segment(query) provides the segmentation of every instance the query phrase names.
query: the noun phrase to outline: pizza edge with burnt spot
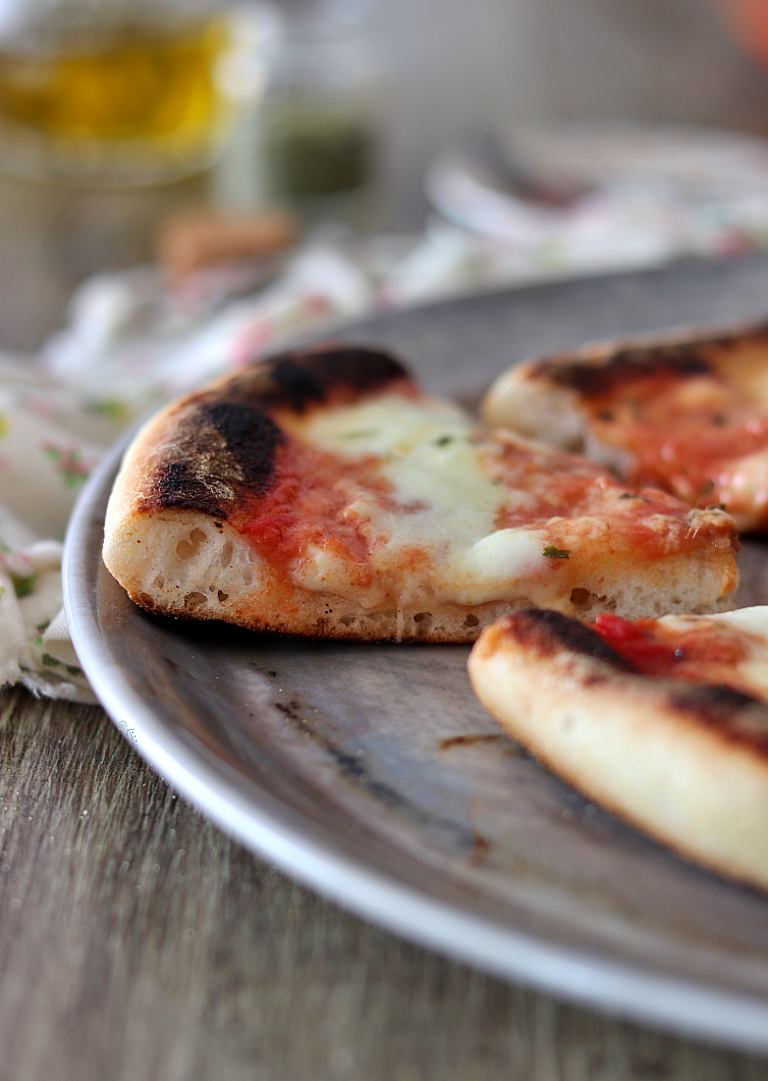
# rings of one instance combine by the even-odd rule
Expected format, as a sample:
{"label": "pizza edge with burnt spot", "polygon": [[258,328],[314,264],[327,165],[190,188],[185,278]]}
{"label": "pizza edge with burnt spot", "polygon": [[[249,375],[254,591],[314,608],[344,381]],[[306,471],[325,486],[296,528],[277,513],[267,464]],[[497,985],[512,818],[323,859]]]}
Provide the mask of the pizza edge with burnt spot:
{"label": "pizza edge with burnt spot", "polygon": [[327,637],[370,640],[473,641],[483,626],[508,611],[543,603],[573,614],[617,610],[628,616],[666,611],[714,611],[730,605],[737,582],[735,555],[738,543],[731,520],[720,511],[693,512],[663,493],[629,493],[592,463],[507,436],[483,434],[456,404],[424,394],[395,359],[380,350],[330,345],[274,357],[168,405],[139,432],[125,455],[107,511],[103,560],[136,603],[149,610],[183,618],[221,619],[254,629]]}
{"label": "pizza edge with burnt spot", "polygon": [[768,805],[768,642],[761,628],[766,625],[765,609],[749,609],[708,617],[669,618],[668,644],[674,645],[675,637],[709,632],[729,652],[728,670],[722,680],[712,681],[709,671],[723,672],[705,660],[686,680],[646,672],[592,628],[553,611],[533,610],[509,615],[484,631],[469,656],[468,670],[475,695],[501,726],[555,774],[608,811],[698,865],[750,885],[768,889],[768,838],[764,829]]}

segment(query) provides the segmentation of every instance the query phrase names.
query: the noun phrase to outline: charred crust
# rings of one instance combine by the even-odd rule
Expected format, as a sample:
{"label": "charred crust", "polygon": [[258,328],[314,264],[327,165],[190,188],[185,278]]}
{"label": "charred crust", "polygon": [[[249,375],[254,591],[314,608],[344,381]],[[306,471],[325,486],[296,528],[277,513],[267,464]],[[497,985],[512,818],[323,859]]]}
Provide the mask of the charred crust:
{"label": "charred crust", "polygon": [[271,418],[241,403],[215,402],[198,407],[182,421],[173,444],[167,449],[158,469],[152,501],[154,505],[196,510],[221,521],[227,518],[232,503],[240,493],[264,494],[274,474],[278,449],[286,437]]}
{"label": "charred crust", "polygon": [[730,743],[738,744],[768,758],[768,706],[760,699],[727,686],[696,684],[671,692],[668,697],[668,704],[673,710],[688,716],[694,721],[716,732],[720,738]]}
{"label": "charred crust", "polygon": [[595,397],[614,392],[637,380],[651,378],[655,375],[670,374],[685,378],[703,375],[717,375],[719,371],[718,355],[741,349],[751,344],[764,344],[768,338],[768,321],[762,321],[718,334],[656,344],[620,346],[602,356],[580,359],[572,354],[558,354],[531,363],[530,378],[545,378],[556,384],[575,390],[587,397]]}
{"label": "charred crust", "polygon": [[270,397],[270,404],[278,406],[283,405],[298,413],[305,412],[309,405],[321,404],[326,395],[324,381],[319,377],[319,373],[289,357],[274,362],[271,372],[274,389]]}
{"label": "charred crust", "polygon": [[407,379],[409,375],[400,362],[386,352],[362,347],[328,346],[321,349],[299,350],[278,355],[237,375],[218,388],[216,396],[234,402],[240,402],[262,411],[285,409],[301,414],[309,408],[334,401],[348,401],[384,388],[389,384]]}
{"label": "charred crust", "polygon": [[732,717],[734,713],[749,708],[759,707],[764,708],[764,704],[758,699],[728,686],[711,684],[692,684],[670,694],[669,703],[672,709],[693,713],[716,721]]}
{"label": "charred crust", "polygon": [[554,610],[531,608],[522,611],[513,617],[514,632],[517,639],[534,645],[544,654],[554,654],[559,646],[570,651],[610,665],[618,671],[626,673],[637,673],[635,667],[612,649],[597,632],[579,621]]}
{"label": "charred crust", "polygon": [[284,408],[301,414],[311,407],[330,402],[347,402],[410,378],[400,363],[384,351],[356,347],[334,346],[282,354],[218,383],[215,387],[192,396],[179,406],[170,440],[159,457],[153,487],[141,509],[177,507],[196,511],[220,520],[226,519],[238,501],[268,492],[275,474],[280,448],[288,438],[271,414]]}
{"label": "charred crust", "polygon": [[563,361],[557,358],[541,361],[533,367],[533,378],[543,377],[556,384],[575,391],[585,397],[598,397],[619,392],[632,383],[662,375],[671,375],[682,379],[715,374],[715,370],[702,351],[689,344],[659,347],[619,349],[599,364],[587,361]]}
{"label": "charred crust", "polygon": [[710,344],[721,349],[741,348],[748,341],[764,342],[768,338],[768,322],[762,321],[739,329],[716,336],[708,340],[705,344]]}
{"label": "charred crust", "polygon": [[292,354],[273,361],[272,376],[276,389],[275,405],[288,404],[295,412],[304,412],[308,406],[325,402],[340,392],[353,397],[379,389],[387,384],[408,377],[402,365],[387,353],[362,348],[338,348],[314,354]]}
{"label": "charred crust", "polygon": [[227,515],[225,501],[215,487],[208,479],[195,475],[193,466],[189,463],[181,461],[168,463],[159,474],[154,488],[152,504],[164,508],[174,507],[197,510],[209,516],[225,519]]}
{"label": "charred crust", "polygon": [[210,424],[222,438],[226,452],[232,456],[242,474],[242,480],[251,492],[261,494],[266,491],[273,475],[277,449],[285,440],[285,435],[271,418],[243,404],[220,402],[205,407],[200,413],[200,421],[202,425]]}

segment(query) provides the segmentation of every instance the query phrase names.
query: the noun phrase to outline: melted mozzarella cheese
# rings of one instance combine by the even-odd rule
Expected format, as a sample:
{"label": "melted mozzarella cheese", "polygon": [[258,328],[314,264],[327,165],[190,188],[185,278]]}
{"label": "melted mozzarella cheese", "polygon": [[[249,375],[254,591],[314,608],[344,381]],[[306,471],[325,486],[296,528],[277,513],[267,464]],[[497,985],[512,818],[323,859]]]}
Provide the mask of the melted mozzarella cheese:
{"label": "melted mozzarella cheese", "polygon": [[[495,524],[502,506],[522,511],[533,502],[528,492],[513,490],[496,480],[490,467],[488,446],[478,442],[468,416],[449,402],[389,398],[321,412],[302,422],[300,437],[315,447],[341,457],[358,458],[372,454],[381,460],[380,474],[392,487],[392,508],[361,487],[344,511],[346,520],[353,519],[370,542],[372,566],[385,572],[392,567],[409,566],[414,572],[405,576],[412,584],[413,597],[400,592],[398,602],[417,601],[427,575],[431,592],[440,599],[467,605],[479,604],[516,595],[530,596],[530,580],[547,575],[551,569],[543,551],[547,541],[544,531],[524,528],[498,529]],[[362,601],[360,589],[350,581],[349,565],[332,553],[313,546],[294,575],[305,588],[331,591]],[[539,594],[541,604],[546,601],[544,586]],[[372,594],[370,604],[379,603]]]}

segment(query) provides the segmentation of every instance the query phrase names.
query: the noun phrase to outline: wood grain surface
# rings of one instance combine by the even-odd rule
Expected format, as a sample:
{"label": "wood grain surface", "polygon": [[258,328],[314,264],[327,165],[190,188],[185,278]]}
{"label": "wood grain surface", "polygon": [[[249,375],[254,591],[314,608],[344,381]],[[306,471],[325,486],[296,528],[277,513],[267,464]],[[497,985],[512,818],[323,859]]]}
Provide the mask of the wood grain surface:
{"label": "wood grain surface", "polygon": [[[508,1076],[520,1081],[585,1081],[591,1079],[751,1081],[768,1077],[768,1063],[622,1023],[494,979],[415,947],[360,921],[295,884],[230,840],[169,790],[125,744],[99,708],[43,701],[15,688],[0,695],[0,1081],[115,1081],[281,1079],[400,1081],[484,1081]],[[0,346],[34,349],[61,320],[70,290],[87,272],[147,257],[151,222],[166,208],[190,197],[190,188],[168,189],[140,200],[111,193],[91,197],[3,180],[0,184]]]}
{"label": "wood grain surface", "polygon": [[490,1081],[500,1076],[575,1081],[597,1078],[705,1078],[739,1081],[766,1076],[765,1064],[616,1022],[520,989],[415,948],[346,914],[293,883],[228,839],[170,791],[134,754],[98,708],[40,701],[19,689],[5,693],[0,704],[0,1036],[2,1081],[43,1079],[243,1079],[248,1078]]}

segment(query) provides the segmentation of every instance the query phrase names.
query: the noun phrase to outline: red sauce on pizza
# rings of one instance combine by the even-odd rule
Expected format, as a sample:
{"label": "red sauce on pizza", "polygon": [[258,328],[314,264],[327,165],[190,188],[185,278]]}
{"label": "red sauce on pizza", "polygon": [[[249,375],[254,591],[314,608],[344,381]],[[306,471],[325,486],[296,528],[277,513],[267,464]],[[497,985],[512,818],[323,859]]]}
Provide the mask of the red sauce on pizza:
{"label": "red sauce on pizza", "polygon": [[[512,481],[514,485],[527,491],[528,499],[521,505],[501,505],[495,523],[497,529],[523,527],[547,530],[551,547],[571,553],[576,548],[598,552],[607,546],[614,550],[620,548],[630,553],[633,561],[666,559],[673,551],[693,552],[702,545],[713,545],[711,518],[705,529],[699,531],[688,507],[675,497],[657,488],[643,488],[639,491],[629,491],[607,474],[590,475],[562,472],[543,474],[532,465],[530,481],[524,471]],[[714,540],[725,548],[735,543],[729,519],[723,516],[722,540]],[[605,498],[612,492],[613,500]]]}
{"label": "red sauce on pizza", "polygon": [[738,665],[746,659],[751,638],[747,633],[735,628],[720,626],[714,623],[699,622],[684,631],[650,619],[630,621],[611,614],[601,614],[596,617],[594,628],[611,648],[643,674],[656,677],[670,677],[690,681],[712,682],[713,673],[721,669],[728,669],[733,676]]}
{"label": "red sauce on pizza", "polygon": [[655,373],[652,377],[635,381],[621,391],[620,398],[607,394],[591,399],[592,425],[598,441],[630,451],[633,461],[625,475],[629,484],[662,486],[692,504],[711,505],[721,501],[720,485],[730,485],[734,468],[745,457],[768,449],[768,417],[759,414],[744,396],[712,375],[683,380],[669,373]]}
{"label": "red sauce on pizza", "polygon": [[[703,542],[690,518],[690,508],[658,487],[629,491],[602,468],[582,459],[548,448],[545,461],[540,461],[528,446],[509,440],[504,445],[500,476],[501,484],[525,494],[524,498],[501,503],[494,522],[497,529],[521,527],[546,528],[553,547],[564,550],[581,543],[586,545],[617,544],[630,548],[636,557],[651,560],[666,557],[672,549],[693,550]],[[593,518],[594,535],[590,533],[581,520],[584,516]],[[730,531],[724,520],[723,545],[731,544]],[[706,543],[711,544],[711,529],[706,531]]]}
{"label": "red sauce on pizza", "polygon": [[308,545],[340,548],[347,558],[363,567],[369,559],[370,541],[361,519],[344,514],[353,498],[351,482],[355,489],[364,488],[386,504],[389,494],[388,483],[376,472],[377,458],[348,461],[340,459],[333,455],[311,450],[298,444],[292,444],[285,448],[278,463],[275,478],[268,492],[252,500],[239,521],[232,524],[250,540],[274,568],[284,568],[302,557]]}
{"label": "red sauce on pizza", "polygon": [[[499,465],[499,508],[493,525],[497,529],[524,527],[547,531],[543,554],[550,547],[560,555],[549,562],[550,570],[564,572],[569,557],[584,559],[608,545],[630,550],[633,559],[652,560],[713,543],[711,527],[698,536],[695,526],[689,526],[690,511],[675,498],[657,489],[632,494],[595,464],[547,449],[545,464],[525,446],[505,446]],[[363,584],[377,538],[365,515],[349,510],[362,493],[393,514],[406,515],[424,508],[398,498],[392,483],[381,475],[381,460],[374,455],[348,458],[312,449],[297,440],[281,447],[269,490],[248,500],[240,513],[231,515],[231,524],[250,540],[278,574],[296,566],[311,547],[333,552],[350,563],[350,573]],[[424,554],[402,550],[397,558],[400,565],[417,562]],[[730,545],[730,527],[723,530],[723,545]],[[585,532],[584,516],[591,520]]]}

